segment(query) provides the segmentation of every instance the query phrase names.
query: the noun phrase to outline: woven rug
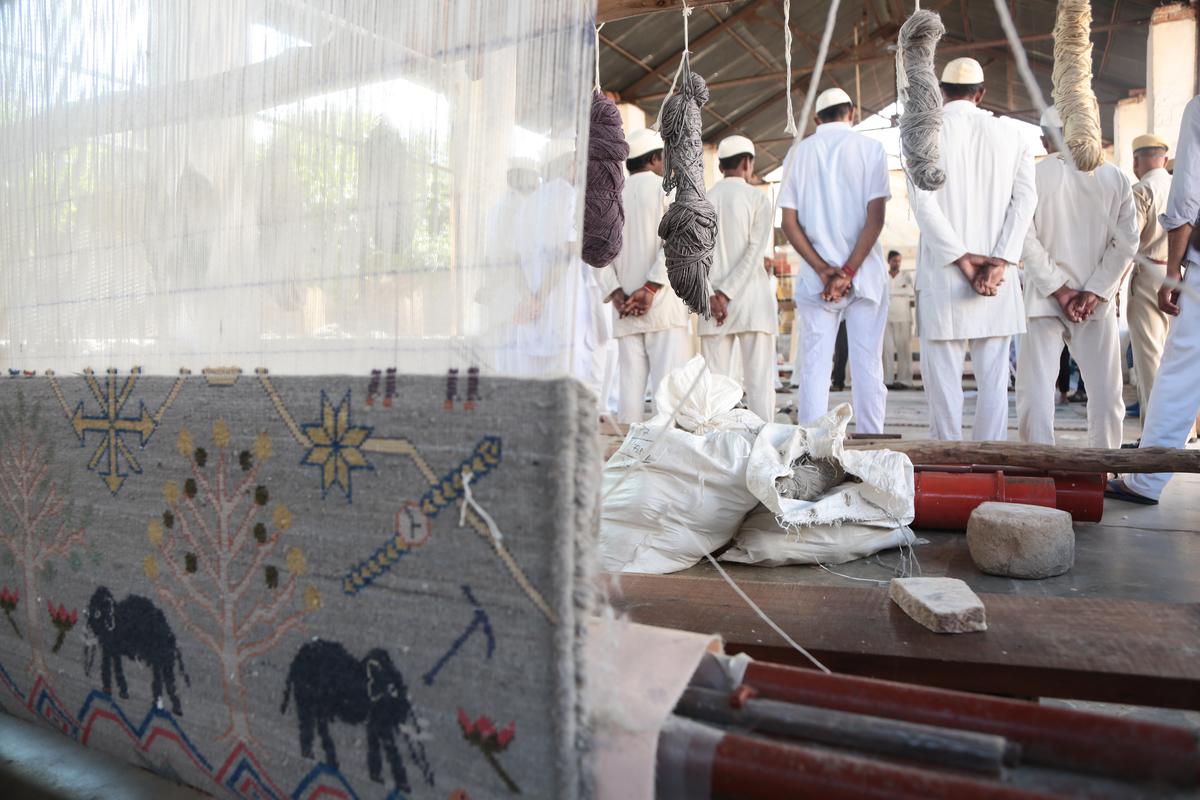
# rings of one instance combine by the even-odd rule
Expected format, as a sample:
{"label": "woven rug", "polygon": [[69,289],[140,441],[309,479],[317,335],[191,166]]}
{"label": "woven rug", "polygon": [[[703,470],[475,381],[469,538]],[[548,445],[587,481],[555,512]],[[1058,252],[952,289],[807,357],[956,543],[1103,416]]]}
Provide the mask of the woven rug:
{"label": "woven rug", "polygon": [[0,653],[0,709],[46,723],[76,740],[214,794],[247,798],[381,797],[408,798],[577,797],[588,793],[582,765],[587,749],[579,625],[586,613],[585,554],[593,552],[598,466],[595,407],[588,392],[574,382],[480,378],[477,372],[444,376],[281,377],[225,371],[166,378],[111,372],[77,376],[17,376],[0,380]]}

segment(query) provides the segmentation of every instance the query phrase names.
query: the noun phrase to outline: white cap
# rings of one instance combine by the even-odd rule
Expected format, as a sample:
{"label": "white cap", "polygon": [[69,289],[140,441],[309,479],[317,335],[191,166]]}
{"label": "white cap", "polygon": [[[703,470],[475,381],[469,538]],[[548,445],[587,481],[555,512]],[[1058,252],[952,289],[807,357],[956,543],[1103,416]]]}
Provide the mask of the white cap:
{"label": "white cap", "polygon": [[751,140],[746,137],[739,135],[732,135],[722,140],[719,144],[717,152],[718,159],[723,159],[742,154],[748,154],[755,157],[755,147]]}
{"label": "white cap", "polygon": [[625,137],[629,146],[629,159],[638,158],[656,150],[664,149],[664,143],[658,132],[648,128],[644,128],[632,132]]}
{"label": "white cap", "polygon": [[1040,120],[1040,126],[1043,128],[1055,128],[1060,129],[1064,127],[1060,113],[1054,105],[1049,105],[1042,114]]}
{"label": "white cap", "polygon": [[816,100],[814,113],[819,113],[828,108],[838,105],[852,103],[850,96],[844,90],[835,87],[826,90],[819,95]]}
{"label": "white cap", "polygon": [[941,83],[963,85],[984,84],[984,72],[979,62],[972,58],[964,57],[955,59],[946,64],[941,77]]}

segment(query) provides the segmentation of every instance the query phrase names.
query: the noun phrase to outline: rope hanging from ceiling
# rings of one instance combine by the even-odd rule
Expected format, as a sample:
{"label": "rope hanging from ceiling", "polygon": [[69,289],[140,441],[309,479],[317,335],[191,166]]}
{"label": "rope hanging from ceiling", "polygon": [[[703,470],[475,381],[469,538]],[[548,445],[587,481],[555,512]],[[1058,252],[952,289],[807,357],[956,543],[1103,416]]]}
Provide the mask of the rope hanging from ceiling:
{"label": "rope hanging from ceiling", "polygon": [[1092,49],[1091,34],[1092,14],[1089,0],[1059,0],[1054,34],[1053,99],[1063,119],[1066,144],[1078,168],[1086,172],[1093,171],[1104,162],[1098,102],[1092,87]]}
{"label": "rope hanging from ceiling", "polygon": [[900,123],[900,141],[907,174],[914,184],[922,190],[935,191],[945,183],[946,174],[939,166],[939,136],[942,120],[942,97],[934,66],[935,46],[945,33],[945,28],[938,13],[918,9],[903,25],[899,31],[897,54],[897,96],[903,107]]}

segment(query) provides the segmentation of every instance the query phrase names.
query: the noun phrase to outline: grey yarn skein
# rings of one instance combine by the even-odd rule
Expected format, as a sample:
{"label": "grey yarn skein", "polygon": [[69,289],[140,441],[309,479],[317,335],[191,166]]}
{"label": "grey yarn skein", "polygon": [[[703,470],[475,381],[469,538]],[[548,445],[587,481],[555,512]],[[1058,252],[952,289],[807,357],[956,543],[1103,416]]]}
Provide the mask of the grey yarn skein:
{"label": "grey yarn skein", "polygon": [[933,191],[939,189],[946,181],[946,174],[938,165],[940,153],[939,136],[942,120],[942,98],[939,84],[934,69],[934,51],[937,43],[945,33],[945,28],[938,14],[928,10],[921,10],[914,13],[903,25],[899,33],[899,51],[907,84],[903,98],[904,111],[900,120],[900,140],[908,175],[915,185],[922,190]]}
{"label": "grey yarn skein", "polygon": [[664,241],[665,262],[671,287],[689,309],[707,319],[710,315],[708,275],[712,264],[717,230],[717,215],[714,207],[707,198],[703,178],[700,108],[710,99],[705,81],[685,64],[685,75],[677,92],[666,100],[662,112],[661,134],[664,141],[663,186],[665,192],[676,191],[676,197],[660,222],[658,234]]}
{"label": "grey yarn skein", "polygon": [[614,102],[596,89],[593,94],[590,118],[588,159],[583,230],[582,259],[594,268],[603,268],[614,260],[622,248],[625,217],[622,194],[625,182],[623,166],[630,152],[624,136],[620,114]]}

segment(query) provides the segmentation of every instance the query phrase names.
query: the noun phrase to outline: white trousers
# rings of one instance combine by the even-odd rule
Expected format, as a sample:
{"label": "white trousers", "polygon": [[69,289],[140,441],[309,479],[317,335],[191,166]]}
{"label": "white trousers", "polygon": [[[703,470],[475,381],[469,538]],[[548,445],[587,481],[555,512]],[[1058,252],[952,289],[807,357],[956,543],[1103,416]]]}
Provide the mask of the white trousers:
{"label": "white trousers", "polygon": [[1054,444],[1055,382],[1064,342],[1078,365],[1087,389],[1088,446],[1095,448],[1119,448],[1122,440],[1122,423],[1125,413],[1122,391],[1118,319],[1112,314],[1075,324],[1069,323],[1059,317],[1031,317],[1017,364],[1016,404],[1019,436],[1023,441],[1042,444]]}
{"label": "white trousers", "polygon": [[884,328],[882,352],[883,356],[883,374],[885,383],[896,381],[903,384],[911,385],[913,381],[913,365],[912,326],[911,321],[888,321]]}
{"label": "white trousers", "polygon": [[977,441],[1007,440],[1009,363],[1010,336],[971,339],[941,340],[920,339],[922,379],[930,417],[930,435],[934,440],[962,440],[963,394],[963,372],[966,356],[970,352],[978,392],[972,438]]}
{"label": "white trousers", "polygon": [[619,354],[619,382],[620,392],[618,418],[620,422],[626,424],[643,421],[645,396],[648,389],[652,397],[665,375],[686,364],[691,350],[691,335],[687,327],[678,327],[654,332],[626,335],[618,338]]}
{"label": "white trousers", "polygon": [[701,336],[701,352],[709,367],[714,373],[734,377],[733,363],[735,350],[740,353],[742,380],[748,409],[767,422],[773,422],[775,417],[775,336],[760,332],[741,332],[737,333]]}
{"label": "white trousers", "polygon": [[[1181,313],[1171,323],[1161,363],[1149,400],[1148,415],[1141,439],[1141,447],[1159,447],[1181,448],[1186,445],[1189,433],[1200,409],[1200,302],[1187,295],[1181,297]],[[1124,481],[1131,490],[1146,497],[1158,499],[1173,473],[1125,474]]]}
{"label": "white trousers", "polygon": [[884,383],[882,364],[882,338],[887,316],[887,307],[862,298],[854,298],[842,309],[833,309],[818,299],[803,297],[797,300],[794,326],[798,339],[796,372],[798,421],[802,425],[814,421],[827,412],[834,350],[838,327],[842,319],[846,320],[852,388],[852,404],[857,433],[883,433],[887,391]]}

